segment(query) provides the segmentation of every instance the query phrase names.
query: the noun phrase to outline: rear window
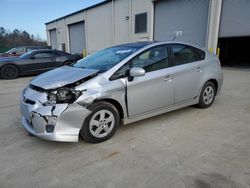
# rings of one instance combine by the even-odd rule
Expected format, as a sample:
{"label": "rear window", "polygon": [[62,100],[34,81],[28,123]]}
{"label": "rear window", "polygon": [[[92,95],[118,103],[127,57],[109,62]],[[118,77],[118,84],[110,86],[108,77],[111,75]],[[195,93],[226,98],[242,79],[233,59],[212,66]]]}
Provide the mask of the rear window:
{"label": "rear window", "polygon": [[193,62],[200,61],[205,59],[205,52],[196,48],[195,48],[191,46],[180,44],[172,44],[171,47],[173,55],[174,64],[176,65],[180,65]]}

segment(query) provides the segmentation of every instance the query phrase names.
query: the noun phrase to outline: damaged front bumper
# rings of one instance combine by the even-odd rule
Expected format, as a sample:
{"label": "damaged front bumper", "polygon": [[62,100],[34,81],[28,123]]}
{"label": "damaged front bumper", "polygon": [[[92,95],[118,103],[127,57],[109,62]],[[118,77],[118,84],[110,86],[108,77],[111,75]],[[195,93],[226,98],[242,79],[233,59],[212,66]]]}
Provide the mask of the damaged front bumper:
{"label": "damaged front bumper", "polygon": [[66,142],[77,142],[79,138],[79,132],[82,126],[85,119],[91,112],[86,108],[76,103],[68,104],[57,104],[49,106],[44,106],[41,100],[44,100],[46,98],[45,93],[40,93],[29,88],[22,94],[21,98],[20,107],[22,123],[25,129],[31,134],[46,140]]}

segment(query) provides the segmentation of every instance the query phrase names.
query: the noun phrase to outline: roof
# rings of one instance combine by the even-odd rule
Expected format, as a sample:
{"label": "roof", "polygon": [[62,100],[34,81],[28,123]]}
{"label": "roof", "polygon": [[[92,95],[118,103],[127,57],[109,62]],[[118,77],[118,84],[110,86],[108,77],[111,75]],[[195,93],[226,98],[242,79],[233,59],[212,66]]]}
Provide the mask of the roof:
{"label": "roof", "polygon": [[155,41],[145,41],[141,42],[137,42],[131,43],[121,44],[114,46],[111,47],[130,47],[141,48],[150,44],[155,43]]}
{"label": "roof", "polygon": [[90,6],[80,10],[66,15],[58,18],[56,19],[45,23],[46,25],[54,22],[65,18],[71,16],[82,12],[88,10],[102,5],[108,3],[112,1],[113,0],[105,0],[101,2]]}
{"label": "roof", "polygon": [[36,50],[32,50],[32,52],[52,52],[57,50],[51,49],[34,49]]}

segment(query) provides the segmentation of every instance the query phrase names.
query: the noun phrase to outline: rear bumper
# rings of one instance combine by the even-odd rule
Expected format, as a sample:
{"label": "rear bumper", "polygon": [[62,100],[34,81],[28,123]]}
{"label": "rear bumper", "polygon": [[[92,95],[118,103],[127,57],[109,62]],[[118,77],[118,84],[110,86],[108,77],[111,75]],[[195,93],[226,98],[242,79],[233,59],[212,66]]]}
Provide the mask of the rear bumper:
{"label": "rear bumper", "polygon": [[217,91],[217,95],[219,95],[221,91],[224,77],[223,78],[223,73],[221,70],[221,73],[219,75],[218,80],[217,78],[218,86]]}

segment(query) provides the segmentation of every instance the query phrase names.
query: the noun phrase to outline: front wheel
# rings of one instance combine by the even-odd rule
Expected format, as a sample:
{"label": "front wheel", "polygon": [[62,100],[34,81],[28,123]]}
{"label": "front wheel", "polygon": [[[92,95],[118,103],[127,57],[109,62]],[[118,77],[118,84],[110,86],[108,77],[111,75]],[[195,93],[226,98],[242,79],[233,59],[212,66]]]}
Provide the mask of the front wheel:
{"label": "front wheel", "polygon": [[208,82],[206,82],[201,91],[201,93],[199,99],[198,107],[202,108],[206,108],[210,107],[213,103],[216,95],[216,89],[214,83],[210,82],[209,80]]}
{"label": "front wheel", "polygon": [[115,133],[118,127],[120,120],[119,113],[115,107],[111,104],[107,102],[103,101],[101,101],[93,104],[88,110],[93,111],[91,113],[86,119],[80,132],[81,137],[85,139],[87,141],[92,143],[96,143],[105,141],[112,137]]}

